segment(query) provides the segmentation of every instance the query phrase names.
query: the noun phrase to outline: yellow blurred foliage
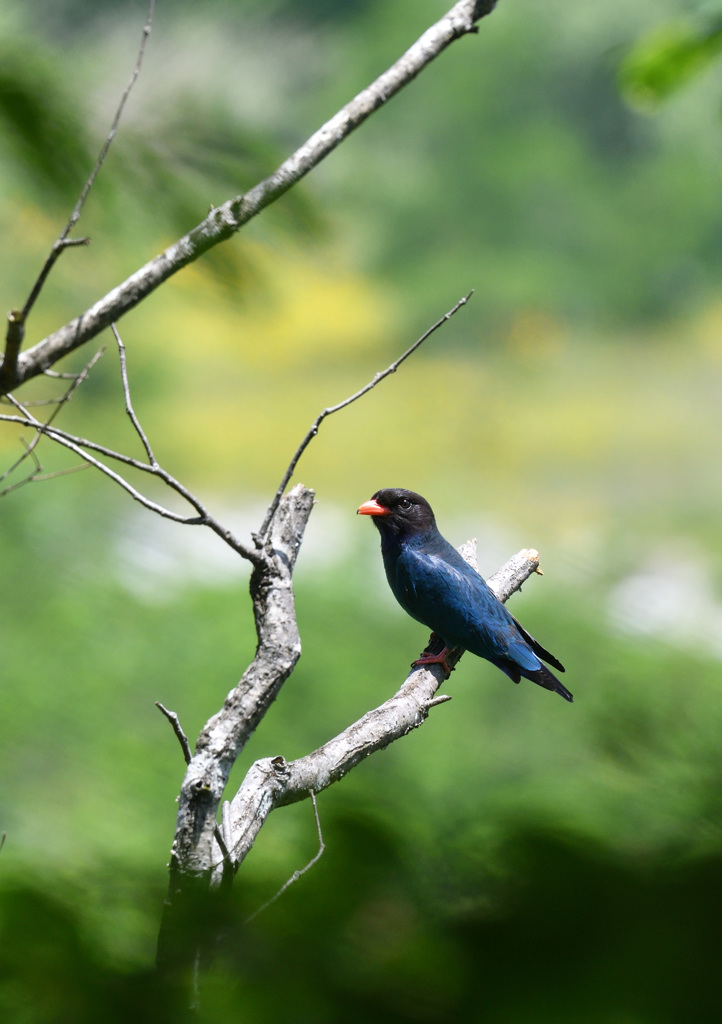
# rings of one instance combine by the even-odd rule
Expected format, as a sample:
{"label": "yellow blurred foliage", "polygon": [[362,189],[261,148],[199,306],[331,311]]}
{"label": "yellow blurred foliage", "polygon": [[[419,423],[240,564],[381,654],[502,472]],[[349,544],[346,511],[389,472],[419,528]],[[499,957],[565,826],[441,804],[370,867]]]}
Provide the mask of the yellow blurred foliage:
{"label": "yellow blurred foliage", "polygon": [[299,367],[330,358],[335,362],[347,359],[350,352],[373,350],[395,322],[395,311],[388,297],[365,278],[336,263],[323,262],[285,246],[283,250],[244,240],[245,253],[262,285],[251,294],[240,294],[236,302],[227,289],[224,293],[209,285],[208,274],[202,267],[192,266],[167,285],[167,300],[157,326],[165,338],[177,341],[173,346],[174,356],[197,375],[199,363],[208,358],[242,364],[245,368],[263,372]]}

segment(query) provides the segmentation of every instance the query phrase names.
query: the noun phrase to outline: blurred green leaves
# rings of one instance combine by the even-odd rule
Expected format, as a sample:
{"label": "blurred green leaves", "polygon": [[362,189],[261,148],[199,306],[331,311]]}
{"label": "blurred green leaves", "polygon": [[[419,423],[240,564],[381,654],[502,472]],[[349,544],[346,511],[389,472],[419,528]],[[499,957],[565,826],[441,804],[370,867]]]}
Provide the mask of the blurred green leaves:
{"label": "blurred green leaves", "polygon": [[626,97],[633,105],[643,110],[653,109],[719,60],[722,49],[722,15],[704,21],[672,23],[664,26],[642,39],[625,59],[620,70],[620,83]]}
{"label": "blurred green leaves", "polygon": [[73,95],[73,88],[65,73],[64,62],[38,39],[5,37],[0,43],[0,128],[3,138],[5,160],[13,160],[15,174],[33,182],[38,202],[74,204],[93,163],[91,139],[78,106],[78,97]]}

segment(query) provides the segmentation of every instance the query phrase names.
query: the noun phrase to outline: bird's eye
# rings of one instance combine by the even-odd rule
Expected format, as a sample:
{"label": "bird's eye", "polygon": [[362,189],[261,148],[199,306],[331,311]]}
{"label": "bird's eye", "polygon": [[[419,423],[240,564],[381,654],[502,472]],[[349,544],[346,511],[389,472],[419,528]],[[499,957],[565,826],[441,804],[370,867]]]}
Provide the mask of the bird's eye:
{"label": "bird's eye", "polygon": [[398,502],[400,511],[407,511],[411,508],[412,504],[411,500],[407,498],[403,498]]}

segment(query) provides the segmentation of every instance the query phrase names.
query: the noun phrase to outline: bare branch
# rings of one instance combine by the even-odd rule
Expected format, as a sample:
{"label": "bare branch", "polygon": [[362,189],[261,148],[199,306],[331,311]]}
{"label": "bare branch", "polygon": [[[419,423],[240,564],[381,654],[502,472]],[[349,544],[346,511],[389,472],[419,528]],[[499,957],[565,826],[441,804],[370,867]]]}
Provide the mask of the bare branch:
{"label": "bare branch", "polygon": [[5,495],[32,481],[42,471],[42,467],[34,451],[35,443],[37,439],[38,435],[36,434],[32,442],[26,442],[22,435],[20,438],[21,443],[24,447],[25,451],[0,477],[0,481],[7,479],[22,463],[26,458],[31,457],[35,467],[27,477],[12,485],[10,485],[0,492],[0,497]]}
{"label": "bare branch", "polygon": [[[312,802],[319,843],[319,848],[311,860],[302,868],[295,871],[271,898],[246,919],[245,924],[249,923],[255,919],[277,900],[288,888],[313,867],[317,863],[324,852],[325,848],[317,805],[316,796],[313,790],[308,791]],[[230,859],[230,855],[226,849],[224,859]]]}
{"label": "bare branch", "polygon": [[349,397],[334,406],[325,408],[316,418],[292,458],[286,470],[267,512],[257,537],[261,542],[264,538],[282,495],[286,488],[304,451],[317,434],[324,419],[348,406],[366,394],[384,379],[395,372],[407,358],[415,352],[426,339],[445,323],[463,306],[467,303],[473,293],[473,289],[458,301],[455,306],[436,322],[397,359],[384,370],[377,373],[369,383]]}
{"label": "bare branch", "polygon": [[[58,429],[36,420],[24,409],[25,417],[15,417],[4,414],[0,415],[0,421],[20,423],[27,426],[34,426],[36,430],[74,453],[114,481],[140,504],[163,517],[184,524],[198,525],[206,522],[200,517],[186,517],[173,512],[148,498],[131,485],[127,480],[102,462],[83,450],[84,446],[92,450],[99,450],[107,456],[142,470],[156,472],[145,464],[82,438],[77,438]],[[165,479],[165,474],[160,477]]]}
{"label": "bare branch", "polygon": [[[55,419],[64,405],[70,401],[74,393],[83,381],[86,380],[91,370],[104,353],[105,349],[101,348],[91,359],[81,372],[71,376],[72,382],[62,397],[54,403],[56,407],[44,425],[49,426]],[[25,459],[32,455],[43,433],[36,425],[38,421],[34,421],[32,425],[28,420],[28,425],[36,426],[36,433],[31,442],[25,445],[25,451],[0,477],[1,482],[14,472]],[[8,393],[4,398],[7,403],[13,405],[26,415],[29,405],[20,405],[12,394]],[[7,494],[18,486],[37,478],[37,473],[41,471],[40,463],[36,461],[36,471],[18,485],[7,488],[0,496]]]}
{"label": "bare branch", "polygon": [[180,723],[177,713],[169,710],[161,703],[156,700],[155,705],[170,722],[181,746],[186,764],[189,764],[192,757],[192,753],[190,747],[187,737]]}
{"label": "bare branch", "polygon": [[171,276],[198,258],[210,248],[229,238],[251,219],[279,198],[335,149],[348,135],[413,79],[455,40],[475,31],[475,23],[493,10],[496,0],[459,0],[439,21],[428,29],[397,62],[347,104],[313,135],[269,177],[244,194],[237,196],[211,211],[207,217],[186,235],[148,263],[78,317],[37,344],[19,357],[14,380],[18,384],[43,372],[60,358],[89,340],[140,302]]}
{"label": "bare branch", "polygon": [[3,361],[0,367],[0,391],[4,392],[13,387],[16,381],[16,374],[19,355],[25,332],[25,318],[22,310],[14,309],[8,313],[8,322],[6,334],[6,346]]}
{"label": "bare branch", "polygon": [[42,371],[42,375],[56,379],[67,379],[71,380],[76,378],[77,374],[70,372],[59,372],[48,368]]}
{"label": "bare branch", "polygon": [[17,376],[18,359],[28,317],[57,259],[67,248],[90,244],[90,238],[70,239],[69,234],[80,218],[83,206],[100,170],[117,131],[126,102],[140,71],[148,37],[151,31],[155,0],[150,0],[149,9],[136,62],[129,81],[123,93],[110,129],[91,173],[82,190],[75,207],[62,233],[54,243],[42,269],[22,309],[12,311],[8,316],[5,354],[0,370],[0,390],[6,391],[21,382]]}
{"label": "bare branch", "polygon": [[[440,702],[436,694],[445,679],[441,665],[415,667],[396,694],[382,705],[369,712],[338,735],[313,752],[292,762],[286,762],[283,757],[265,758],[254,763],[231,802],[232,858],[236,868],[251,849],[262,826],[273,809],[304,799],[310,790],[317,793],[338,781],[363,760],[423,724],[430,710]],[[505,601],[538,569],[539,557],[536,551],[523,549],[486,582],[500,600]],[[219,884],[217,868],[213,876],[213,885]]]}
{"label": "bare branch", "polygon": [[[10,422],[31,427],[72,452],[115,482],[137,502],[160,516],[185,525],[206,526],[215,533],[238,554],[255,564],[263,563],[264,555],[259,548],[247,545],[240,541],[230,529],[219,522],[189,489],[158,464],[151,465],[84,438],[76,436],[38,420],[12,396],[8,395],[9,400],[22,412],[21,417],[0,413],[0,422]],[[176,513],[145,496],[119,473],[112,469],[99,459],[91,455],[92,451],[162,480],[167,486],[190,504],[199,513],[195,516],[186,516]]]}
{"label": "bare branch", "polygon": [[[31,446],[21,437],[20,439],[26,448],[35,465],[35,467],[28,476],[0,491],[1,498],[25,485],[36,482],[40,482],[88,469],[89,465],[86,463],[47,473],[43,473],[43,468]],[[17,461],[14,468],[22,462],[22,459]],[[4,474],[0,479],[4,479],[7,474]]]}
{"label": "bare branch", "polygon": [[250,580],[258,642],[255,658],[236,687],[229,693],[221,710],[208,721],[201,732],[181,788],[178,818],[171,859],[171,897],[182,891],[186,878],[207,878],[213,859],[213,843],[217,812],[233,764],[295,666],[301,651],[292,587],[292,573],[305,528],[313,506],[314,493],[298,484],[282,500],[272,524],[265,550],[265,562],[255,566]]}
{"label": "bare branch", "polygon": [[146,451],[150,466],[159,466],[147,437],[141,426],[132,406],[126,364],[126,350],[114,322],[111,327],[116,340],[119,352],[121,375],[126,411]]}
{"label": "bare branch", "polygon": [[[82,191],[75,208],[61,236],[59,241],[65,242],[70,232],[79,219],[86,199],[102,166],[117,132],[126,103],[139,75],[146,48],[147,41],[151,32],[154,12],[155,0],[150,0],[147,18],[144,26],[137,59],[129,80],[123,93],[107,136],[94,167]],[[86,240],[80,240],[69,244],[83,244]],[[28,308],[26,303],[25,313],[27,318]]]}

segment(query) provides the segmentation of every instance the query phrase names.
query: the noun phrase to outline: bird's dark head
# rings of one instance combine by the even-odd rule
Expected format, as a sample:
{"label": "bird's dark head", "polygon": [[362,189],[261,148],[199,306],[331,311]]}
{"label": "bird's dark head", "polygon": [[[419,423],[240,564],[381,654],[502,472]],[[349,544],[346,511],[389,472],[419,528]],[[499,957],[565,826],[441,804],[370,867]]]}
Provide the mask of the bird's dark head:
{"label": "bird's dark head", "polygon": [[420,536],[436,529],[435,517],[429,504],[420,494],[401,488],[385,488],[376,492],[371,499],[358,507],[357,514],[370,515],[383,537],[405,540],[416,535]]}

